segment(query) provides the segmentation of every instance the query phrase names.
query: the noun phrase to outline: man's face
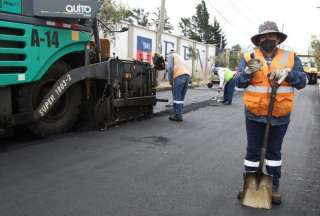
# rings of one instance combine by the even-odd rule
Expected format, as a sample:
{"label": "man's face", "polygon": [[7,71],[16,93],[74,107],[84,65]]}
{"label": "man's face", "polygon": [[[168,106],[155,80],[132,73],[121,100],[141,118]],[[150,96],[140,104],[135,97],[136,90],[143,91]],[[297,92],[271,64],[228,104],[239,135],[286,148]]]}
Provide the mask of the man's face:
{"label": "man's face", "polygon": [[276,49],[276,47],[280,42],[280,38],[277,34],[273,33],[268,33],[270,34],[267,34],[260,36],[260,42],[259,46],[264,53],[269,54],[273,54]]}
{"label": "man's face", "polygon": [[270,40],[275,40],[277,45],[279,44],[280,40],[280,39],[277,34],[271,33],[269,34],[267,34],[260,36],[260,43],[264,41],[269,39]]}

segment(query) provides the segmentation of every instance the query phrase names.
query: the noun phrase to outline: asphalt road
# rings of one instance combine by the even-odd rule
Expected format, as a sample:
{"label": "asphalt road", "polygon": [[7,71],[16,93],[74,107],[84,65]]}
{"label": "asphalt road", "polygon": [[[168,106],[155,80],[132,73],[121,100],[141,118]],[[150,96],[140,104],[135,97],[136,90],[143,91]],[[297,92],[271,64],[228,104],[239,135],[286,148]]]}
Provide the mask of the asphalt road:
{"label": "asphalt road", "polygon": [[[0,154],[0,216],[155,216],[174,216],[275,215],[283,216],[320,215],[319,197],[320,193],[320,102],[318,89],[314,86],[309,86],[302,91],[297,93],[295,111],[284,143],[283,156],[283,175],[281,185],[284,201],[281,206],[274,206],[272,210],[249,209],[241,206],[235,196],[242,185],[243,159],[246,144],[244,123],[243,106],[240,96],[236,96],[232,106],[205,106],[185,114],[183,123],[170,122],[165,115],[142,121],[126,123],[103,132],[94,131],[74,132],[42,140],[13,143],[9,146],[2,143]],[[209,94],[204,90],[194,90],[198,93]]]}

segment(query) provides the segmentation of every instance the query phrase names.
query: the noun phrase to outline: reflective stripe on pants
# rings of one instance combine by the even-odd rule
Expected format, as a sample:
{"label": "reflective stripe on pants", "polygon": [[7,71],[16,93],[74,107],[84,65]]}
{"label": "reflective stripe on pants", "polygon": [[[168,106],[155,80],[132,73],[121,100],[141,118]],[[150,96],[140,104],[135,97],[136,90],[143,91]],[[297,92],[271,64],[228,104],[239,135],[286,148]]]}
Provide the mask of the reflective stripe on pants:
{"label": "reflective stripe on pants", "polygon": [[181,116],[183,112],[183,108],[185,96],[187,91],[189,79],[189,75],[185,74],[180,76],[179,76],[174,80],[173,91],[173,106],[175,115],[180,116]]}
{"label": "reflective stripe on pants", "polygon": [[[269,137],[267,150],[266,161],[266,168],[268,173],[273,176],[273,184],[277,186],[279,185],[279,180],[281,176],[281,167],[282,163],[281,158],[281,150],[283,139],[288,127],[288,123],[283,125],[276,125],[271,127]],[[259,164],[260,158],[261,146],[263,141],[264,131],[266,124],[250,120],[246,118],[247,145],[247,151],[245,159],[245,171],[253,171],[257,170]]]}

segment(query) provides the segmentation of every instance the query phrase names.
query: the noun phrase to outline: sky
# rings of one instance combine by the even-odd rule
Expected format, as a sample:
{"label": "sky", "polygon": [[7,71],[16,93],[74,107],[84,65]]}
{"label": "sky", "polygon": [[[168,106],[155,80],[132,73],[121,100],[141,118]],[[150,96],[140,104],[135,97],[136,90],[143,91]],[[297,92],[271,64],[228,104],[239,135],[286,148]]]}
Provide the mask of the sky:
{"label": "sky", "polygon": [[[250,39],[254,34],[258,33],[258,26],[267,20],[275,21],[278,25],[279,29],[289,36],[283,44],[284,47],[299,53],[307,53],[309,49],[311,35],[315,35],[320,38],[320,7],[320,0],[305,0],[301,1],[295,0],[270,0],[266,1],[260,0],[205,0],[207,5],[208,11],[210,15],[210,22],[213,23],[214,17],[219,21],[222,28],[225,33],[229,47],[239,43],[245,49],[252,46]],[[202,0],[166,0],[166,6],[167,14],[179,35],[179,29],[178,25],[181,17],[190,17],[196,13],[195,7]],[[125,5],[130,8],[144,8],[145,10],[153,12],[161,5],[161,0],[115,0],[118,2]]]}

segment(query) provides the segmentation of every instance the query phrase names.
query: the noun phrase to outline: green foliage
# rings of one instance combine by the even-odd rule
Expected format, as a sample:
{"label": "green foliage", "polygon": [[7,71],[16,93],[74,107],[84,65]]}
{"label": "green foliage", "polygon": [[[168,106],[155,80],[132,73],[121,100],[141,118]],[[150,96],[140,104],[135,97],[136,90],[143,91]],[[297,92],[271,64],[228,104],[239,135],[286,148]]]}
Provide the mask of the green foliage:
{"label": "green foliage", "polygon": [[315,56],[316,64],[318,67],[319,70],[320,68],[320,41],[316,36],[312,36],[311,38],[311,42],[312,54]]}
{"label": "green foliage", "polygon": [[229,65],[229,63],[227,57],[227,53],[225,52],[220,52],[218,53],[217,53],[215,61],[215,65],[219,67],[228,67]]}
{"label": "green foliage", "polygon": [[230,51],[229,62],[229,67],[233,70],[239,65],[241,57],[241,48],[239,44],[236,44],[238,45],[234,45],[231,49]]}
{"label": "green foliage", "polygon": [[[103,0],[102,6],[98,15],[98,17],[101,21],[112,29],[116,27],[116,24],[120,23],[122,20],[137,24],[146,27],[151,27],[152,25],[157,28],[159,23],[160,17],[160,8],[157,8],[156,12],[151,13],[141,8],[137,8],[130,10],[122,4],[117,4],[115,0]],[[165,22],[164,31],[170,33],[174,30],[174,28],[170,21],[170,19],[166,13],[165,18]],[[108,34],[108,30],[102,28],[106,36]],[[153,19],[152,17],[150,21],[150,15],[153,15]]]}
{"label": "green foliage", "polygon": [[[156,28],[158,28],[158,26],[160,18],[160,8],[158,8],[157,7],[156,12],[151,13],[141,8],[137,8],[132,10],[131,10],[128,18],[127,19],[130,23],[134,23],[145,27],[149,27],[153,26]],[[170,33],[174,30],[174,28],[170,21],[170,19],[165,12],[165,18],[164,31]]]}
{"label": "green foliage", "polygon": [[204,42],[207,42],[210,38],[209,25],[209,13],[208,13],[205,1],[201,1],[201,3],[196,6],[196,15],[192,16],[192,20],[195,25],[193,26],[195,26],[200,37]]}
{"label": "green foliage", "polygon": [[151,23],[149,19],[150,12],[145,11],[145,10],[140,8],[136,8],[131,11],[131,15],[129,16],[128,21],[132,23],[135,22],[136,22],[136,24],[146,27],[150,27],[151,25]]}
{"label": "green foliage", "polygon": [[180,28],[182,33],[184,37],[186,37],[190,38],[190,34],[193,30],[192,26],[191,28],[191,23],[190,18],[181,18],[181,22],[179,22],[179,28]]}
{"label": "green foliage", "polygon": [[[132,16],[132,12],[125,7],[125,6],[120,4],[116,4],[114,0],[103,0],[103,3],[99,12],[98,17],[104,24],[110,27],[110,29],[113,29],[116,25],[116,24],[120,23],[121,20],[125,20]],[[108,33],[108,32],[109,31],[104,28],[102,28],[104,32],[105,36]]]}
{"label": "green foliage", "polygon": [[215,18],[214,20],[214,24],[211,28],[210,26],[210,31],[212,32],[213,36],[212,36],[210,41],[211,43],[213,39],[213,43],[217,45],[219,48],[224,49],[226,47],[227,43],[226,37],[222,31],[220,24]]}
{"label": "green foliage", "polygon": [[183,36],[187,37],[190,39],[206,43],[215,44],[219,47],[223,49],[227,45],[227,41],[225,36],[223,33],[219,23],[215,18],[213,26],[209,22],[210,15],[208,12],[205,1],[203,0],[197,5],[196,10],[196,14],[190,18],[186,17],[181,19],[179,26]]}
{"label": "green foliage", "polygon": [[[167,13],[165,13],[164,27],[164,31],[169,33],[173,33],[172,32],[174,29],[173,25],[171,24],[170,19],[167,15]],[[152,21],[153,25],[157,28],[158,28],[160,17],[160,8],[157,8],[157,11],[152,13],[153,16]]]}

